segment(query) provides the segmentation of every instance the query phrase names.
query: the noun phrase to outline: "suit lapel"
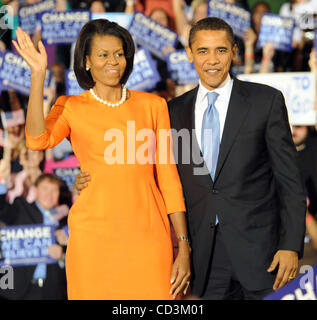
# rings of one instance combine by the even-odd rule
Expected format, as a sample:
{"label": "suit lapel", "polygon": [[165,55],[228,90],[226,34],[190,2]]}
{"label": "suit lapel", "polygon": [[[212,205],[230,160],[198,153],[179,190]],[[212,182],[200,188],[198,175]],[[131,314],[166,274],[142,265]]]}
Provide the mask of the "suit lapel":
{"label": "suit lapel", "polygon": [[198,86],[189,93],[184,102],[182,109],[182,114],[181,127],[188,129],[190,133],[190,166],[191,174],[195,180],[197,184],[201,185],[208,188],[212,188],[212,180],[205,163],[203,160],[203,156],[200,149],[197,139],[199,139],[196,134],[195,129],[195,106],[197,95],[198,90]]}
{"label": "suit lapel", "polygon": [[236,137],[237,136],[243,122],[246,117],[250,107],[250,105],[246,98],[247,94],[241,86],[241,82],[234,77],[234,82],[230,99],[223,132],[219,153],[217,167],[215,175],[215,183],[222,169],[226,159]]}

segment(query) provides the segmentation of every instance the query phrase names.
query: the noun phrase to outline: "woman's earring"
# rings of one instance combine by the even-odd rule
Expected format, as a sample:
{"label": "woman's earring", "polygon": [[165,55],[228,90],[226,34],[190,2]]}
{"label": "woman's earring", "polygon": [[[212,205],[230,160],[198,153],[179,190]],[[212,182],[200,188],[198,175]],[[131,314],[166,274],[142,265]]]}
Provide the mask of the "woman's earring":
{"label": "woman's earring", "polygon": [[89,67],[86,67],[86,71],[89,71]]}

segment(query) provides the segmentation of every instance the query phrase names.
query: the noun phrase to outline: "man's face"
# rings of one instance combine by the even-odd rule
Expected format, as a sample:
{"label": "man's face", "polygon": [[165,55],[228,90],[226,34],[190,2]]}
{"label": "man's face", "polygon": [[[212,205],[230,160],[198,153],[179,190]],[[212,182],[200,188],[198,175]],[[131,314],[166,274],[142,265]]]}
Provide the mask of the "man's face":
{"label": "man's face", "polygon": [[36,199],[38,202],[44,209],[49,210],[57,206],[58,204],[60,189],[58,184],[50,181],[51,180],[45,179],[40,182],[38,186],[37,185],[36,194],[37,194]]}
{"label": "man's face", "polygon": [[306,126],[299,126],[293,125],[292,128],[292,135],[293,141],[296,147],[302,144],[306,139],[308,135],[308,127]]}
{"label": "man's face", "polygon": [[232,60],[236,53],[237,49],[236,45],[232,46],[232,43],[229,39],[227,32],[224,30],[200,30],[195,33],[191,46],[191,48],[187,48],[188,57],[190,62],[194,62],[195,67],[202,83],[208,90],[213,90],[219,87],[222,82],[227,78]]}

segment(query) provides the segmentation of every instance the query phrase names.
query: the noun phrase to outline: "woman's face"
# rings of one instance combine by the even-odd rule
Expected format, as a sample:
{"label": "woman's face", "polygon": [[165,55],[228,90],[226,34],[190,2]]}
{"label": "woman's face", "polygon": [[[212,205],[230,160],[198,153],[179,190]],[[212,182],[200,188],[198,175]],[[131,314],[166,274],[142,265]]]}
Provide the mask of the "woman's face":
{"label": "woman's face", "polygon": [[123,47],[122,40],[116,36],[108,35],[95,35],[91,42],[91,46],[90,55],[86,57],[86,65],[90,70],[93,79],[96,83],[96,85],[102,85],[106,86],[115,87],[119,85],[121,79],[124,74],[127,64]]}

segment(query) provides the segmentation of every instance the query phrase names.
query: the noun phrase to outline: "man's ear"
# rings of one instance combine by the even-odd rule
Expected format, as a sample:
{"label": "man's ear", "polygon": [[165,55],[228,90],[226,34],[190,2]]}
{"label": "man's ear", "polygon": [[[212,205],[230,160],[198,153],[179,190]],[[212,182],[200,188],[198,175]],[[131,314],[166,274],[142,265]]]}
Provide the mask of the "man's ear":
{"label": "man's ear", "polygon": [[233,58],[235,58],[237,53],[238,48],[237,44],[234,44],[233,48],[232,49],[233,54]]}
{"label": "man's ear", "polygon": [[194,62],[193,61],[193,57],[191,49],[189,46],[186,46],[186,49],[185,47],[187,55],[190,63]]}

